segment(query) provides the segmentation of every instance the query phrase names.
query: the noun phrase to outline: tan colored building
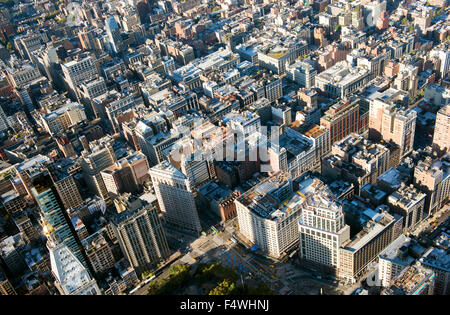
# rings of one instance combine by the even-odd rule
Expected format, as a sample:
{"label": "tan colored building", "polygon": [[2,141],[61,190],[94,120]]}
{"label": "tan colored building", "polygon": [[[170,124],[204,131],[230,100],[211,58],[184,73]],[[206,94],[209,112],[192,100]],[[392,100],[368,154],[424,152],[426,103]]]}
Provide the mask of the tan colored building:
{"label": "tan colored building", "polygon": [[359,104],[358,99],[351,101],[340,101],[334,105],[324,113],[320,120],[320,125],[330,130],[330,143],[331,145],[347,136],[351,133],[358,133],[359,127]]}
{"label": "tan colored building", "polygon": [[99,273],[107,270],[114,267],[115,261],[111,249],[109,245],[103,236],[100,232],[96,232],[96,233],[82,240],[82,244],[89,260],[95,273]]}
{"label": "tan colored building", "polygon": [[417,113],[411,110],[405,111],[399,110],[393,105],[383,109],[382,120],[381,135],[385,142],[391,140],[401,147],[400,155],[402,157],[410,153],[413,149]]}
{"label": "tan colored building", "polygon": [[433,164],[430,157],[424,161],[420,161],[414,169],[414,185],[419,188],[427,194],[425,209],[427,213],[431,214],[438,210],[442,204],[441,200],[446,200],[448,197],[448,191],[445,190],[446,182],[450,180],[449,175],[449,165],[443,161],[440,163]]}
{"label": "tan colored building", "polygon": [[370,183],[375,184],[377,177],[384,173],[388,169],[390,156],[390,153],[388,148],[381,144],[375,143],[355,133],[353,133],[332,145],[332,154],[341,158],[345,161],[361,168],[368,175]]}
{"label": "tan colored building", "polygon": [[111,202],[110,196],[106,188],[101,175],[101,171],[109,167],[115,163],[116,157],[110,141],[106,138],[99,142],[96,141],[90,144],[90,152],[84,151],[82,153],[82,159],[81,164],[85,180],[90,190],[104,200],[108,206]]}
{"label": "tan colored building", "polygon": [[138,188],[137,182],[130,166],[127,159],[123,158],[111,166],[101,171],[101,175],[107,191],[110,193],[112,198],[123,192],[135,193]]}
{"label": "tan colored building", "polygon": [[75,208],[82,204],[83,201],[79,192],[78,188],[72,175],[67,174],[67,176],[58,179],[53,182],[55,182],[55,186],[59,194],[64,205],[65,209],[71,208]]}
{"label": "tan colored building", "polygon": [[365,228],[342,245],[339,249],[339,261],[338,276],[352,283],[354,283],[369,271],[370,263],[375,261],[379,253],[383,250],[394,240],[401,235],[403,219],[401,216],[394,216],[386,212],[377,212],[371,211],[370,215],[371,219],[367,222]]}
{"label": "tan colored building", "polygon": [[387,203],[395,213],[398,213],[404,217],[404,231],[411,231],[422,221],[423,217],[423,213],[425,205],[425,199],[426,195],[412,186],[414,185],[406,186],[403,182],[400,188],[395,192],[388,197]]}
{"label": "tan colored building", "polygon": [[433,139],[433,145],[437,147],[443,151],[450,151],[450,105],[447,105],[439,110],[436,117],[435,129]]}
{"label": "tan colored building", "polygon": [[0,269],[0,295],[17,295],[17,294],[14,288],[4,273],[2,269]]}
{"label": "tan colored building", "polygon": [[290,174],[281,170],[246,192],[236,199],[236,208],[239,225],[239,232],[249,243],[257,245],[263,252],[272,257],[279,258],[298,244],[298,221],[301,211],[300,207],[303,199],[300,195],[293,191],[292,178]]}
{"label": "tan colored building", "polygon": [[323,126],[315,125],[303,134],[307,137],[314,139],[316,146],[315,157],[319,165],[323,157],[330,152],[331,148],[330,135],[330,130]]}
{"label": "tan colored building", "polygon": [[129,208],[125,211],[117,215],[114,219],[114,230],[124,255],[138,274],[155,269],[159,263],[163,262],[170,256],[170,252],[163,227],[159,216],[155,207],[143,201],[134,208]]}
{"label": "tan colored building", "polygon": [[164,220],[169,223],[187,229],[200,233],[201,227],[198,215],[197,208],[195,204],[192,184],[185,174],[180,171],[174,166],[166,161],[165,161],[151,168],[149,172],[152,180],[153,185]]}
{"label": "tan colored building", "polygon": [[306,196],[301,206],[301,216],[298,224],[299,240],[299,258],[304,263],[321,269],[326,272],[336,273],[340,264],[340,256],[339,247],[350,238],[350,227],[344,223],[344,213],[342,203],[338,201],[328,187],[316,179],[311,179],[309,183],[306,181],[298,184],[302,187],[300,195]]}

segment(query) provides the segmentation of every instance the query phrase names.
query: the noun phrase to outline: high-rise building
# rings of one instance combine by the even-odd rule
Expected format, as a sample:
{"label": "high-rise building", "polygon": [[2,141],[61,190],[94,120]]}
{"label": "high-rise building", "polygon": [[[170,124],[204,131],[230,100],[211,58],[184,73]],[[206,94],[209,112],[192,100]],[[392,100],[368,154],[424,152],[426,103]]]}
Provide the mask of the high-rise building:
{"label": "high-rise building", "polygon": [[392,84],[392,87],[397,89],[403,91],[407,92],[411,98],[415,98],[417,94],[418,80],[418,66],[406,65],[401,62],[398,73]]}
{"label": "high-rise building", "polygon": [[114,219],[114,230],[122,250],[126,258],[139,275],[146,271],[152,270],[156,268],[158,264],[164,261],[170,256],[170,252],[163,227],[156,208],[152,205],[140,199],[133,206],[118,214]]}
{"label": "high-rise building", "polygon": [[309,89],[313,87],[315,82],[315,77],[317,74],[317,70],[312,66],[308,63],[303,61],[298,61],[286,67],[287,78],[299,84],[300,87]]}
{"label": "high-rise building", "polygon": [[447,250],[431,247],[423,256],[420,260],[421,265],[433,271],[436,276],[433,294],[436,295],[448,295],[450,292],[450,256]]}
{"label": "high-rise building", "polygon": [[376,1],[368,2],[370,3],[365,3],[363,7],[363,15],[367,26],[372,27],[370,26],[375,26],[380,18],[381,18],[381,14],[386,11],[386,1],[374,0]]}
{"label": "high-rise building", "polygon": [[15,223],[20,232],[21,232],[28,242],[30,242],[38,238],[39,234],[34,227],[30,219],[27,215],[23,214],[15,220]]}
{"label": "high-rise building", "polygon": [[347,136],[351,133],[358,133],[359,129],[359,112],[360,114],[359,105],[359,99],[355,99],[351,101],[341,101],[332,106],[323,115],[320,120],[320,125],[330,130],[330,145],[331,145]]}
{"label": "high-rise building", "polygon": [[403,157],[411,152],[413,148],[417,113],[412,110],[405,110],[398,107],[396,103],[407,104],[409,97],[406,92],[394,88],[390,88],[382,92],[375,92],[367,97],[370,101],[369,110],[369,137],[374,140],[378,141],[382,139],[386,142],[391,141],[400,147],[400,157]]}
{"label": "high-rise building", "polygon": [[100,273],[114,267],[115,260],[110,246],[100,231],[99,231],[82,240],[82,244],[89,260],[92,266],[94,273]]}
{"label": "high-rise building", "polygon": [[78,58],[67,63],[61,64],[61,68],[63,73],[65,82],[68,86],[69,90],[73,97],[76,97],[76,88],[81,84],[87,81],[93,80],[99,76],[97,66],[93,58],[89,56]]}
{"label": "high-rise building", "polygon": [[172,165],[166,161],[165,161],[152,168],[149,171],[160,207],[163,214],[163,218],[169,223],[197,232],[201,232],[201,227],[194,199],[192,188],[192,184],[186,176]]}
{"label": "high-rise building", "polygon": [[449,195],[448,189],[450,178],[450,164],[444,160],[432,164],[431,156],[423,161],[419,161],[414,169],[414,185],[422,191],[426,193],[427,195],[425,202],[425,212],[428,214],[432,214],[442,207],[443,203],[448,199]]}
{"label": "high-rise building", "polygon": [[376,261],[378,254],[396,238],[401,235],[403,219],[400,215],[392,215],[383,210],[375,212],[368,208],[364,213],[369,219],[361,231],[353,237],[342,244],[339,249],[339,263],[338,276],[351,282],[354,283],[366,274],[370,269],[371,263]]}
{"label": "high-rise building", "polygon": [[433,145],[437,147],[442,151],[450,151],[450,105],[447,105],[439,110],[436,116],[436,120],[434,133],[433,140]]}
{"label": "high-rise building", "polygon": [[[88,271],[64,242],[60,243],[50,238],[47,244],[50,254],[50,260],[52,273],[56,279],[55,284],[61,295],[101,295],[102,293],[99,288],[95,279],[90,275]],[[48,233],[51,229],[51,227],[47,231]]]}
{"label": "high-rise building", "polygon": [[400,156],[403,157],[413,151],[413,147],[417,115],[415,111],[409,110],[406,111],[398,109],[391,105],[383,110],[381,135],[384,141],[392,141],[400,147]]}
{"label": "high-rise building", "polygon": [[315,76],[315,86],[317,87],[330,96],[335,98],[339,97],[343,99],[350,96],[354,92],[364,87],[369,80],[370,72],[366,67],[362,66],[354,67],[346,61],[340,61],[333,66]]}
{"label": "high-rise building", "polygon": [[448,49],[449,47],[447,42],[445,45],[444,43],[444,47],[437,49],[431,51],[430,56],[431,57],[437,57],[440,61],[440,67],[439,71],[441,76],[441,78],[445,78],[446,74],[450,71],[450,52]]}
{"label": "high-rise building", "polygon": [[101,174],[101,171],[113,165],[116,160],[116,156],[112,147],[112,143],[106,138],[99,142],[95,142],[90,148],[90,152],[84,151],[82,153],[81,165],[86,183],[90,190],[104,200],[108,204],[110,204],[111,200],[110,196],[107,190]]}
{"label": "high-rise building", "polygon": [[51,227],[52,234],[51,236],[67,246],[67,247],[83,265],[88,266],[87,260],[82,249],[81,243],[72,224],[61,200],[59,196],[56,188],[48,171],[39,170],[39,171],[32,175],[32,192],[41,210],[41,221]]}
{"label": "high-rise building", "polygon": [[389,287],[393,282],[393,281],[400,273],[403,270],[414,262],[414,258],[408,255],[408,247],[411,242],[410,238],[402,234],[387,247],[378,255],[379,262],[378,273],[378,278],[381,282],[380,285],[384,287]]}
{"label": "high-rise building", "polygon": [[278,258],[298,245],[298,233],[297,222],[300,215],[300,206],[303,200],[301,196],[293,190],[292,179],[291,175],[281,170],[252,188],[243,194],[235,200],[237,214],[239,225],[239,232],[250,242],[256,245],[264,252],[273,257]]}
{"label": "high-rise building", "polygon": [[273,171],[276,172],[280,170],[290,173],[293,179],[295,179],[306,172],[314,169],[320,167],[320,160],[316,158],[316,145],[314,139],[306,136],[288,127],[287,127],[285,131],[278,136],[280,137],[273,139],[276,141],[271,141],[268,151],[270,165]]}
{"label": "high-rise building", "polygon": [[314,140],[315,144],[315,157],[318,162],[320,166],[320,162],[325,155],[329,153],[331,149],[330,136],[330,130],[322,126],[315,125],[304,133],[305,136]]}
{"label": "high-rise building", "polygon": [[390,154],[389,150],[382,144],[374,143],[360,135],[353,133],[339,141],[334,143],[332,147],[332,154],[342,159],[343,161],[351,163],[363,169],[368,176],[371,183],[375,185],[377,177],[383,174],[388,169]]}
{"label": "high-rise building", "polygon": [[122,47],[121,32],[119,26],[116,21],[115,17],[111,16],[112,17],[108,17],[105,21],[105,27],[111,49],[113,53],[118,53],[121,51]]}
{"label": "high-rise building", "polygon": [[51,174],[54,184],[63,203],[64,209],[73,208],[80,206],[83,202],[77,185],[73,176],[69,173],[69,168],[73,166],[72,160],[68,160],[69,163],[64,164],[62,161],[51,164],[47,167]]}
{"label": "high-rise building", "polygon": [[127,159],[123,158],[111,166],[101,171],[101,175],[106,189],[111,195],[113,197],[121,193],[125,192],[134,193],[137,191],[138,187],[131,168],[128,163]]}
{"label": "high-rise building", "polygon": [[403,182],[400,188],[392,194],[387,198],[387,203],[395,213],[401,214],[404,218],[404,231],[411,231],[422,221],[425,204],[425,199],[426,195],[412,186],[414,185],[406,186]]}
{"label": "high-rise building", "polygon": [[17,295],[17,294],[14,288],[4,272],[0,266],[0,295]]}
{"label": "high-rise building", "polygon": [[344,242],[350,239],[350,227],[344,223],[344,213],[342,205],[339,201],[334,200],[335,198],[329,189],[325,189],[319,193],[311,194],[307,197],[302,207],[302,213],[299,222],[300,243],[299,254],[301,260],[307,263],[312,264],[322,269],[327,272],[336,273],[340,263],[339,248]]}

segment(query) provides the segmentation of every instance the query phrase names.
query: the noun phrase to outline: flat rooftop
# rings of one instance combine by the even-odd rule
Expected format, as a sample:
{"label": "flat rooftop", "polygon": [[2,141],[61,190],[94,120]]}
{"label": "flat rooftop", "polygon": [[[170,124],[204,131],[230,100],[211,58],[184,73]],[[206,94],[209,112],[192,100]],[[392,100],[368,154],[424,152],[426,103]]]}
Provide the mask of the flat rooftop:
{"label": "flat rooftop", "polygon": [[397,265],[406,266],[411,265],[415,259],[408,255],[407,249],[411,243],[411,239],[408,237],[402,234],[387,247],[379,254],[379,258],[382,259],[387,260]]}
{"label": "flat rooftop", "polygon": [[275,220],[285,215],[289,215],[290,212],[300,206],[304,199],[299,193],[294,193],[292,190],[292,184],[290,181],[291,176],[287,173],[283,172],[279,172],[274,175],[266,179],[243,194],[237,200],[251,211],[264,219]]}
{"label": "flat rooftop", "polygon": [[389,223],[396,219],[391,215],[386,212],[381,213],[372,211],[368,212],[366,210],[363,214],[371,216],[371,220],[367,222],[365,227],[362,230],[346,243],[344,243],[342,247],[348,250],[355,252],[362,248],[364,246],[376,236],[384,230]]}

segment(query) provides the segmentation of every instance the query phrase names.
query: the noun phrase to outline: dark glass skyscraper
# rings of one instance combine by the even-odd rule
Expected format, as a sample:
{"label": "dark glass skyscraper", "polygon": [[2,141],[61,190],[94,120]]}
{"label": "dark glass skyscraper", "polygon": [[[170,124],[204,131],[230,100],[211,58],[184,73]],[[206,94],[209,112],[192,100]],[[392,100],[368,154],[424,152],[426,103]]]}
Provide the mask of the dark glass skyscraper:
{"label": "dark glass skyscraper", "polygon": [[41,215],[42,221],[51,226],[53,231],[53,237],[60,242],[64,242],[67,246],[79,260],[82,264],[90,270],[88,262],[82,249],[81,243],[59,196],[50,174],[47,170],[40,169],[32,174],[32,192],[41,210]]}

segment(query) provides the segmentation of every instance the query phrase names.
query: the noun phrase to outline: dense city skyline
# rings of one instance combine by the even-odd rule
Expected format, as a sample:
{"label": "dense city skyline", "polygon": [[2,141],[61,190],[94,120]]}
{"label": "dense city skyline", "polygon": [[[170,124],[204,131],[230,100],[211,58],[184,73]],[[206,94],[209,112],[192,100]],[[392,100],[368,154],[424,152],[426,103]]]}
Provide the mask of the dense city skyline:
{"label": "dense city skyline", "polygon": [[[0,295],[186,295],[193,297],[176,306],[179,310],[247,309],[270,310],[270,295],[450,295],[450,37],[448,0],[326,0],[301,1],[279,0],[41,0],[29,1],[7,0],[0,3]],[[206,295],[261,296],[260,300],[226,300],[220,305],[193,298]]]}

